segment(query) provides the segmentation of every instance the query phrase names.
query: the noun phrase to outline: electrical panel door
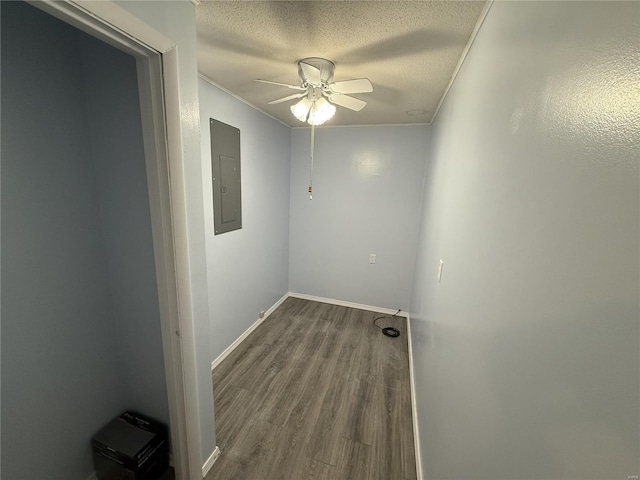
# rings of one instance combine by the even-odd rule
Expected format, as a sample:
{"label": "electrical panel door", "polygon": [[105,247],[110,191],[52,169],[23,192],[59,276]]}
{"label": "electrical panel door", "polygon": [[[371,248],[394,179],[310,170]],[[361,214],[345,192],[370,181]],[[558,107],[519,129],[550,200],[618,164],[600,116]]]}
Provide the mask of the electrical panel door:
{"label": "electrical panel door", "polygon": [[240,130],[216,120],[210,118],[210,129],[212,164],[214,223],[215,235],[243,228],[242,227],[241,202],[240,137]]}

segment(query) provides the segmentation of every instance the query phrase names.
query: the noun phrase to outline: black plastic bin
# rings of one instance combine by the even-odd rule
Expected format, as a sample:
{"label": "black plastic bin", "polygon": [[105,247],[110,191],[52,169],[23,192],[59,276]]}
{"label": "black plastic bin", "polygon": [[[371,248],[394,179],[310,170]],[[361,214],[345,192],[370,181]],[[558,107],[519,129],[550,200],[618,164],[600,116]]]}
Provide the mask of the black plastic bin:
{"label": "black plastic bin", "polygon": [[161,423],[132,411],[127,411],[106,425],[92,437],[93,458],[98,480],[157,480],[167,471],[169,454],[167,427]]}

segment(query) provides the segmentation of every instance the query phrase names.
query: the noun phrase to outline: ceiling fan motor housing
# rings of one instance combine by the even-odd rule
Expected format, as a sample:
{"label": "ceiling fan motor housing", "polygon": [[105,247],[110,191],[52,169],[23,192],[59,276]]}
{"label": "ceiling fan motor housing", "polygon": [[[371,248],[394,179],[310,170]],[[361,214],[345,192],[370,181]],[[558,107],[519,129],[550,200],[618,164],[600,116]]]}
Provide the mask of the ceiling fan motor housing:
{"label": "ceiling fan motor housing", "polygon": [[[318,57],[310,57],[300,60],[298,63],[298,74],[303,83],[307,83],[316,87],[323,86],[328,86],[332,81],[334,76],[335,64],[329,60]],[[321,84],[317,85],[309,80],[304,73],[302,63],[316,67],[320,72],[320,76]]]}

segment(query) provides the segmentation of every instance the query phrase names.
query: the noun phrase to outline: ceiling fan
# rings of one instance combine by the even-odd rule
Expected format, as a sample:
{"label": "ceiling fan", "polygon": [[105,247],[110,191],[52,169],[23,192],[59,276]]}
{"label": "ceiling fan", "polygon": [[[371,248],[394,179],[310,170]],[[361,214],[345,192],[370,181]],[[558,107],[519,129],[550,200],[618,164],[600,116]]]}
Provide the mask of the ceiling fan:
{"label": "ceiling fan", "polygon": [[365,78],[333,82],[335,64],[327,59],[316,57],[304,58],[298,62],[298,73],[301,83],[300,85],[292,85],[260,79],[256,81],[285,87],[303,92],[294,94],[269,102],[269,104],[276,104],[300,98],[298,102],[290,107],[292,112],[296,118],[313,126],[320,125],[333,116],[337,105],[359,112],[367,103],[348,94],[368,93],[374,91],[371,82]]}

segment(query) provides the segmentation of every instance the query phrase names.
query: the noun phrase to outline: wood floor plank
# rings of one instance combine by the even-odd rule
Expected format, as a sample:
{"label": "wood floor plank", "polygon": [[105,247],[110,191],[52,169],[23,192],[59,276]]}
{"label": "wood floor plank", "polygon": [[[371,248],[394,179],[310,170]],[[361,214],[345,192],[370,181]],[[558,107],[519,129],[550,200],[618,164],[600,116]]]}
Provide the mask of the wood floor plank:
{"label": "wood floor plank", "polygon": [[279,444],[278,440],[280,431],[280,427],[264,422],[253,422],[243,425],[243,434],[239,436],[237,441],[232,448],[227,449],[223,454],[234,462],[233,467],[236,471],[236,478],[241,479],[268,479],[272,461],[276,457]]}
{"label": "wood floor plank", "polygon": [[371,471],[372,460],[371,455],[371,447],[367,445],[344,438],[340,439],[340,441],[337,470],[337,476],[346,480],[368,480],[372,478]]}
{"label": "wood floor plank", "polygon": [[349,391],[348,384],[350,378],[345,375],[334,375],[331,380],[322,398],[322,404],[318,418],[312,429],[311,437],[307,447],[306,454],[312,458],[334,466],[336,466],[339,452],[339,443],[345,424],[348,420]]}
{"label": "wood floor plank", "polygon": [[261,416],[262,420],[277,425],[283,426],[295,406],[295,402],[301,397],[308,382],[310,377],[312,377],[316,369],[311,357],[301,354],[299,349],[296,355],[293,356],[290,364],[286,369],[284,374],[272,385],[268,397],[262,405]]}
{"label": "wood floor plank", "polygon": [[351,308],[289,297],[213,371],[216,438],[223,454],[214,465],[206,480],[231,479],[291,480],[416,479],[415,468],[405,318],[379,319],[380,326],[394,326],[402,332],[399,338],[388,338],[372,323],[379,314]]}
{"label": "wood floor plank", "polygon": [[246,351],[244,356],[239,359],[233,366],[233,375],[228,375],[229,380],[232,385],[250,390],[253,385],[263,376],[276,355],[277,351],[267,345],[257,344]]}
{"label": "wood floor plank", "polygon": [[298,398],[293,400],[291,409],[285,423],[289,427],[297,429],[304,428],[310,430],[313,425],[317,422],[323,403],[324,397],[331,384],[331,379],[338,375],[338,364],[336,361],[324,359],[320,357],[313,357],[310,375],[307,379],[302,392]]}
{"label": "wood floor plank", "polygon": [[276,455],[271,464],[268,478],[275,479],[279,478],[286,479],[304,479],[319,478],[334,479],[338,477],[337,469],[334,467],[306,456],[304,452],[306,443],[308,440],[309,430],[290,427],[282,427],[280,431],[280,437],[278,441],[280,447]]}
{"label": "wood floor plank", "polygon": [[347,402],[347,410],[346,421],[341,432],[344,437],[363,444],[371,445],[374,440],[374,430],[377,420],[373,417],[376,413],[376,409],[372,406],[375,384],[370,376],[362,376],[358,377],[354,377],[349,386],[349,396]]}
{"label": "wood floor plank", "polygon": [[217,407],[216,415],[215,419],[217,432],[219,437],[224,437],[226,433],[237,424],[235,411],[239,409],[246,409],[249,405],[251,394],[249,391],[232,385],[228,385],[223,389],[216,390],[214,394],[214,403]]}
{"label": "wood floor plank", "polygon": [[[340,480],[338,474],[336,467],[332,466],[316,460],[310,459],[309,467],[308,472],[310,479],[319,480]],[[289,478],[297,478],[294,476]]]}
{"label": "wood floor plank", "polygon": [[390,387],[383,382],[374,383],[374,398],[372,405],[376,413],[376,426],[374,430],[374,439],[372,443],[372,452],[373,456],[372,467],[377,470],[377,476],[381,478],[392,478],[396,479],[407,478],[411,479],[415,478],[415,457],[411,456],[413,449],[406,448],[409,444],[413,445],[412,423],[403,420],[403,414],[410,419],[410,412],[404,412],[403,394],[406,389]]}

